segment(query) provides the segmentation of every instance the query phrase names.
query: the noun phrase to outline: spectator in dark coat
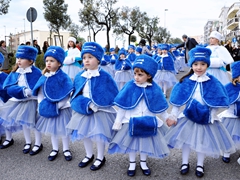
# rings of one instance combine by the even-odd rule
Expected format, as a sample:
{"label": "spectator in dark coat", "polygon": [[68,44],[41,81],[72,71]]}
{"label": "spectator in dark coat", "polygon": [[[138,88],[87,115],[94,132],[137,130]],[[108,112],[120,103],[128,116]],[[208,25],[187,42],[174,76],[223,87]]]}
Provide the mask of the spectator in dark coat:
{"label": "spectator in dark coat", "polygon": [[183,43],[178,45],[176,48],[177,49],[181,47],[184,47],[185,51],[185,63],[187,63],[189,58],[188,53],[189,51],[197,45],[198,45],[198,42],[193,38],[188,37],[187,35],[183,35],[182,38],[184,42]]}
{"label": "spectator in dark coat", "polygon": [[233,48],[232,54],[233,56],[234,61],[240,61],[240,45],[239,43],[238,47]]}

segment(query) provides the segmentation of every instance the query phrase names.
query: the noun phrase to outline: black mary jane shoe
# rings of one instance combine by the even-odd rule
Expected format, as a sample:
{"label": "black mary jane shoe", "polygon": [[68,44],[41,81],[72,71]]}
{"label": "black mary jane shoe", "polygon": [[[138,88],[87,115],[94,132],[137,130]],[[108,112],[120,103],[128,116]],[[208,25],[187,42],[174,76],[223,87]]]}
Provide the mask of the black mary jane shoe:
{"label": "black mary jane shoe", "polygon": [[[135,176],[136,172],[136,168],[133,170],[129,170],[128,168],[127,173],[127,175],[131,177]],[[129,162],[132,163],[137,163],[135,161],[133,162]]]}
{"label": "black mary jane shoe", "polygon": [[[151,170],[149,168],[147,169],[142,169],[141,165],[140,165],[142,172],[145,176],[149,176],[151,174]],[[142,160],[141,160],[140,162],[147,162]]]}
{"label": "black mary jane shoe", "polygon": [[223,155],[222,160],[224,163],[229,163],[230,161],[230,157],[224,157]]}
{"label": "black mary jane shoe", "polygon": [[78,166],[82,168],[87,167],[85,166],[89,166],[87,165],[94,160],[94,156],[93,154],[91,158],[90,158],[86,156],[84,157],[88,159],[88,161],[84,162],[83,161],[83,160],[80,162]]}
{"label": "black mary jane shoe", "polygon": [[[204,167],[200,166],[197,166],[196,169],[195,175],[200,178],[204,176],[204,171]],[[197,168],[201,168],[203,171],[198,171]]]}
{"label": "black mary jane shoe", "polygon": [[4,142],[8,141],[7,142],[9,143],[5,145],[3,145],[4,143],[0,146],[0,149],[5,149],[13,145],[14,144],[14,140],[12,138],[9,142],[9,140],[5,140]]}
{"label": "black mary jane shoe", "polygon": [[[180,171],[181,175],[186,175],[189,171],[190,166],[189,163],[187,164],[182,164],[180,169],[182,169]],[[186,168],[184,169],[181,168],[184,166],[186,166]]]}
{"label": "black mary jane shoe", "polygon": [[97,166],[93,164],[90,168],[93,172],[94,171],[98,170],[104,165],[106,161],[105,156],[102,160],[98,159],[94,160],[97,161],[99,161],[101,163]]}
{"label": "black mary jane shoe", "polygon": [[40,146],[36,145],[33,146],[39,148],[35,151],[32,150],[28,153],[32,156],[35,155],[42,151],[43,147],[42,143]]}
{"label": "black mary jane shoe", "polygon": [[55,160],[57,156],[59,151],[57,150],[52,150],[50,154],[53,152],[57,153],[56,154],[52,156],[50,155],[48,156],[48,160],[51,161]]}
{"label": "black mary jane shoe", "polygon": [[[65,150],[63,153],[66,161],[71,161],[72,159],[72,155],[70,150]],[[71,154],[67,156],[64,154],[66,153],[69,152]]]}
{"label": "black mary jane shoe", "polygon": [[[31,148],[31,144],[25,144],[24,146],[24,149],[22,150],[24,154],[26,154],[30,152]],[[28,147],[29,148],[25,148],[27,145]]]}

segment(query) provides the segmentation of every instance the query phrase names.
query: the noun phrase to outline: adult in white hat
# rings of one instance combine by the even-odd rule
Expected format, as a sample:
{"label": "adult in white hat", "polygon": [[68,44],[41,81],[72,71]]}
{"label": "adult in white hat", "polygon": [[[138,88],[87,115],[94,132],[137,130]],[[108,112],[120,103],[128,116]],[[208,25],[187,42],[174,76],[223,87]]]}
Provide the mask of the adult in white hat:
{"label": "adult in white hat", "polygon": [[225,68],[227,64],[230,64],[234,62],[234,61],[228,50],[223,46],[220,46],[219,44],[222,39],[222,35],[218,32],[216,31],[212,31],[209,37],[209,46],[208,44],[207,48],[211,49],[212,53],[210,57],[210,61],[211,61],[210,65],[207,71],[210,74],[214,76],[224,85],[225,85],[230,82],[230,78]]}

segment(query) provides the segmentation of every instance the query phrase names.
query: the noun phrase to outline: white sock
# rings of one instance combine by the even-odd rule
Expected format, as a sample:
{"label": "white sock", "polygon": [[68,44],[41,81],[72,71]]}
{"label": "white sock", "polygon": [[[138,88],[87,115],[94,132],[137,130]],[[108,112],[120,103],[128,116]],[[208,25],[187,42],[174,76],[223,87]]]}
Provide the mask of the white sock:
{"label": "white sock", "polygon": [[167,83],[165,82],[163,82],[163,91],[166,96],[167,90]]}
{"label": "white sock", "polygon": [[39,133],[39,131],[35,129],[34,134],[35,132],[35,145],[36,145],[40,146],[41,144],[42,135],[40,131]]}
{"label": "white sock", "polygon": [[237,161],[240,166],[240,156]]}
{"label": "white sock", "polygon": [[[97,149],[98,153],[97,158],[98,159],[102,160],[104,158],[105,144],[102,142],[97,142]],[[95,161],[94,164],[96,166],[97,166],[102,162],[98,161]]]}
{"label": "white sock", "polygon": [[[85,146],[86,156],[89,158],[91,158],[93,154],[93,144],[91,140],[92,139],[86,138],[82,141],[84,141],[84,148]],[[86,162],[90,160],[86,158],[85,157],[82,161],[82,162]]]}
{"label": "white sock", "polygon": [[[130,161],[128,170],[135,170],[136,168],[136,163],[135,160],[136,162],[136,153],[133,152],[129,153],[129,163]],[[135,163],[130,163],[132,162],[135,162]]]}
{"label": "white sock", "polygon": [[[6,140],[11,141],[12,139],[12,132],[7,130],[5,130],[6,136]],[[10,143],[6,141],[4,141],[3,145],[6,145]]]}
{"label": "white sock", "polygon": [[230,156],[230,153],[224,153],[224,155],[223,156],[227,158],[231,157]]}
{"label": "white sock", "polygon": [[146,163],[147,158],[147,154],[143,153],[140,153],[140,164],[142,169],[144,170],[149,169]]}
{"label": "white sock", "polygon": [[[203,167],[204,160],[205,158],[205,154],[201,153],[198,152],[197,155],[197,166],[202,166]],[[197,168],[198,171],[203,172],[203,169],[201,168]]]}
{"label": "white sock", "polygon": [[[53,135],[51,136],[52,148],[52,149],[58,151],[58,140],[57,136]],[[54,156],[58,153],[55,152],[52,152],[51,151],[50,156]]]}
{"label": "white sock", "polygon": [[[64,136],[65,137],[62,137],[63,151],[68,150],[69,150],[69,137],[68,136]],[[72,154],[69,152],[65,152],[64,154],[65,156],[69,156]]]}
{"label": "white sock", "polygon": [[[189,158],[189,155],[191,150],[190,149],[189,145],[184,144],[182,148],[182,164],[188,164],[189,160],[188,162]],[[182,169],[186,169],[186,166],[183,166]]]}
{"label": "white sock", "polygon": [[26,125],[22,125],[23,129],[23,131],[25,139],[26,144],[31,144],[31,139],[30,130]]}

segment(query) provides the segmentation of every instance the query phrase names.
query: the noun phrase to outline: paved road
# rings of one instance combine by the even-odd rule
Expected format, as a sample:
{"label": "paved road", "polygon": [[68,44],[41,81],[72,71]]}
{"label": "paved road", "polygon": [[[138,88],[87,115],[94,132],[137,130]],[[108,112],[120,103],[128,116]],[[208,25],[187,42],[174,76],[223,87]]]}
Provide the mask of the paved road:
{"label": "paved road", "polygon": [[[196,154],[192,152],[190,156],[190,171],[188,175],[182,176],[179,172],[179,168],[181,165],[181,150],[171,150],[171,154],[166,158],[161,160],[152,158],[148,158],[148,164],[152,171],[151,176],[147,177],[142,174],[139,163],[137,165],[137,171],[136,176],[131,178],[127,176],[126,172],[128,167],[128,155],[112,155],[106,154],[106,164],[101,170],[94,172],[87,167],[82,169],[78,167],[78,163],[85,155],[84,147],[82,142],[71,143],[70,148],[73,154],[73,160],[69,162],[66,162],[61,151],[56,160],[52,162],[48,162],[47,158],[52,148],[50,138],[50,136],[43,136],[43,140],[42,140],[44,148],[42,152],[33,157],[28,154],[24,155],[22,152],[24,141],[23,133],[22,132],[12,135],[15,141],[14,145],[8,148],[9,149],[0,150],[0,158],[1,162],[0,173],[0,180],[80,180],[118,180],[135,179],[139,180],[143,179],[173,180],[177,180],[182,179],[186,180],[199,179],[195,176]],[[238,165],[236,161],[239,155],[239,151],[231,156],[231,162],[228,164],[223,163],[220,158],[216,159],[207,157],[205,160],[205,176],[201,179],[212,180],[240,180],[240,165]],[[176,76],[180,77],[186,72],[183,72]],[[34,139],[34,135],[32,133],[32,139]],[[59,147],[62,147],[60,141]],[[169,96],[170,90],[168,94]],[[95,152],[96,154],[96,147]]]}

